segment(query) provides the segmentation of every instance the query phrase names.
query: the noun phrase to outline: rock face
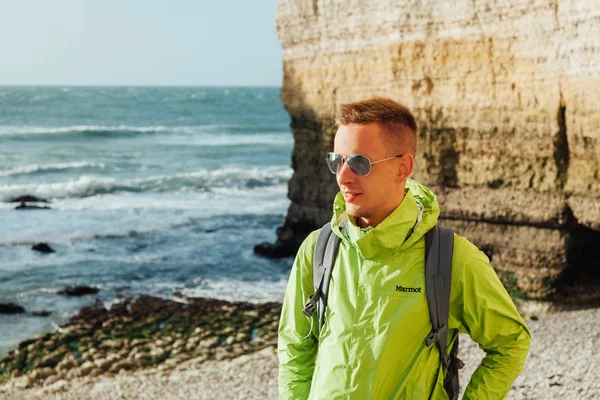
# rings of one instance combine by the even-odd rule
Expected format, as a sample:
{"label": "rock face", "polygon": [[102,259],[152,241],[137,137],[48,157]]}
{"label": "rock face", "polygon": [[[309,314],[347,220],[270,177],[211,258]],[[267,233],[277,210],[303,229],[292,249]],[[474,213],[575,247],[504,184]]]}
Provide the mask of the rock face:
{"label": "rock face", "polygon": [[411,107],[419,122],[419,147],[414,178],[432,188],[438,195],[442,210],[442,224],[450,225],[485,251],[507,286],[535,298],[552,298],[574,301],[600,301],[600,67],[600,9],[595,1],[533,0],[528,2],[505,0],[494,3],[444,0],[433,2],[393,1],[282,0],[277,13],[277,28],[284,54],[284,80],[280,95],[290,115],[295,144],[292,156],[293,176],[289,184],[290,208],[284,225],[278,232],[277,251],[266,246],[273,254],[292,255],[306,235],[329,219],[336,186],[322,159],[333,148],[334,116],[339,105],[377,95],[388,96]]}

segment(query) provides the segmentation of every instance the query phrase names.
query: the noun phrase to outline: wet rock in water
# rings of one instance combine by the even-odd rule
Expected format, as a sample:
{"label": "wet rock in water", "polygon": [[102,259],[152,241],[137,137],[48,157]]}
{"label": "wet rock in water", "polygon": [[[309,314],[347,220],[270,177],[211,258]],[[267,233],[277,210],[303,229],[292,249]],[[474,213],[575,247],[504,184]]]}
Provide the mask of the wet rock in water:
{"label": "wet rock in water", "polygon": [[56,251],[50,247],[47,243],[38,243],[34,245],[33,245],[31,249],[42,253],[53,253]]}
{"label": "wet rock in water", "polygon": [[0,303],[0,314],[7,314],[11,315],[24,313],[25,311],[26,310],[22,307],[16,304],[12,303]]}
{"label": "wet rock in water", "polygon": [[14,208],[17,210],[38,210],[51,209],[51,207],[45,206],[27,205],[27,204],[23,202],[18,206]]}
{"label": "wet rock in water", "polygon": [[31,314],[34,316],[41,317],[47,317],[51,315],[51,312],[44,310],[40,310],[42,311],[35,311]]}
{"label": "wet rock in water", "polygon": [[48,203],[48,200],[31,195],[22,195],[24,196],[19,196],[9,199],[8,203],[9,202],[16,202],[20,203],[29,202],[37,202]]}
{"label": "wet rock in water", "polygon": [[58,294],[68,296],[81,296],[86,295],[95,294],[99,292],[98,288],[94,286],[91,287],[87,286],[69,286],[56,292]]}
{"label": "wet rock in water", "polygon": [[273,243],[263,242],[254,247],[254,252],[262,256],[270,258],[281,258],[290,256],[295,254],[297,250],[295,246],[288,243],[280,242]]}

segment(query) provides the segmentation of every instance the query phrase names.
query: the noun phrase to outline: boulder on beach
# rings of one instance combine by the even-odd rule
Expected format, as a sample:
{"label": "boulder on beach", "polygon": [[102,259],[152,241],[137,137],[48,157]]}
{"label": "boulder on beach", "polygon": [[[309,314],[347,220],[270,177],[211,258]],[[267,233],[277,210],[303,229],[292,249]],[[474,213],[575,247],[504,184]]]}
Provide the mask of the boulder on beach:
{"label": "boulder on beach", "polygon": [[99,292],[98,288],[94,286],[90,287],[91,286],[69,286],[55,292],[58,294],[68,296],[81,296],[86,295],[95,294]]}
{"label": "boulder on beach", "polygon": [[0,303],[0,314],[7,314],[11,315],[16,314],[20,314],[25,312],[24,308],[16,304],[12,303]]}
{"label": "boulder on beach", "polygon": [[42,253],[53,253],[56,251],[50,247],[47,243],[38,243],[34,245],[33,245],[31,249]]}

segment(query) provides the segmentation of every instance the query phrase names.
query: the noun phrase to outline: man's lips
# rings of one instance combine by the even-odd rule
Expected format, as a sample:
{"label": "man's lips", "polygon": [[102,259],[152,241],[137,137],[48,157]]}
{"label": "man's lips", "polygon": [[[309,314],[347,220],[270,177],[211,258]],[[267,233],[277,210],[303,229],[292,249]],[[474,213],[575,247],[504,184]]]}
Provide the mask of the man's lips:
{"label": "man's lips", "polygon": [[343,192],[343,196],[346,202],[350,202],[354,201],[357,197],[361,195],[362,193]]}

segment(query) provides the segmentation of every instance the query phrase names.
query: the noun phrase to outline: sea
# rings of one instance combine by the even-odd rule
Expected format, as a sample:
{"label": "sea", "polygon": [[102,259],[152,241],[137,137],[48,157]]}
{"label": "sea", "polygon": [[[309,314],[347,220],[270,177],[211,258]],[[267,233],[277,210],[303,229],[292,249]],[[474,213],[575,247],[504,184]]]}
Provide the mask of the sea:
{"label": "sea", "polygon": [[[289,117],[282,105],[277,87],[0,87],[0,303],[17,303],[27,311],[19,315],[0,315],[0,358],[22,340],[56,328],[82,307],[100,301],[108,307],[120,299],[145,294],[178,300],[190,296],[254,302],[282,301],[293,259],[268,259],[254,254],[253,247],[260,242],[276,240],[275,229],[282,225],[290,202],[287,196],[287,183],[292,174],[291,157],[293,138],[289,128]],[[62,288],[82,285],[100,288],[96,295],[69,297],[56,294]],[[11,201],[24,194],[44,199],[48,203],[29,203],[50,208],[15,210],[19,204]],[[47,254],[31,250],[34,243],[46,243],[56,252]],[[51,313],[46,318],[32,314],[41,310]]]}

